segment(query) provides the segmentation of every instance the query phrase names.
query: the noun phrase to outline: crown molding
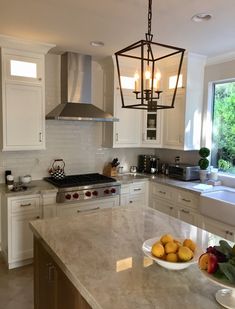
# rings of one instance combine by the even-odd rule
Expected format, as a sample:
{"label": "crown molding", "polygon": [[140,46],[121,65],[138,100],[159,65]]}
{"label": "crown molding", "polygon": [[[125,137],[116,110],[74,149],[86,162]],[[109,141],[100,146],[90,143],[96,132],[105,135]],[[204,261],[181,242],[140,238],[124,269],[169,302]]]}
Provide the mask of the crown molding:
{"label": "crown molding", "polygon": [[206,64],[207,66],[211,65],[218,64],[231,61],[234,60],[235,60],[235,51],[231,52],[230,52],[220,55],[219,55],[212,57],[208,57]]}
{"label": "crown molding", "polygon": [[57,45],[45,43],[27,40],[23,40],[18,38],[4,35],[0,35],[0,47],[7,48],[17,49],[29,51],[39,53],[47,54],[50,49],[55,47]]}

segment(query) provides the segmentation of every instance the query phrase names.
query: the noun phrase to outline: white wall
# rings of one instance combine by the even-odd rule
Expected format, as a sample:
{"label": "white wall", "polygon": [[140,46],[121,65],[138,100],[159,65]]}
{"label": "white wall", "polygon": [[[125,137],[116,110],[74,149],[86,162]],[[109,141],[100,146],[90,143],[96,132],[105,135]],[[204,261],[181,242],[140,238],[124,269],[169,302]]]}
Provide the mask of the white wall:
{"label": "white wall", "polygon": [[[48,175],[47,171],[54,159],[59,158],[63,158],[66,163],[65,170],[67,174],[95,172],[102,172],[104,164],[116,157],[118,157],[127,172],[130,165],[136,165],[138,154],[145,153],[149,154],[154,153],[154,149],[105,149],[101,147],[102,141],[102,124],[90,122],[56,121],[51,120],[46,122],[46,150],[42,151],[0,152],[0,182],[4,182],[4,171],[10,169],[16,177],[30,173],[34,179],[40,179]],[[46,112],[48,112],[60,102],[60,56],[50,54],[46,56]],[[95,77],[92,84],[93,88],[93,97],[95,105],[102,106],[102,78],[100,78],[100,67],[95,63],[93,63],[93,72]]]}

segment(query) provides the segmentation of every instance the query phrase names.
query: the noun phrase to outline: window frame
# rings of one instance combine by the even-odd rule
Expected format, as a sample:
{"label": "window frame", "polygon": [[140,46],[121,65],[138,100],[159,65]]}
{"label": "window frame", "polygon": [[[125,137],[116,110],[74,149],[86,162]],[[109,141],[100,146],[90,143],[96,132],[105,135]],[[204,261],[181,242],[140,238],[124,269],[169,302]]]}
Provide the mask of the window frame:
{"label": "window frame", "polygon": [[[207,105],[205,111],[206,114],[204,119],[204,123],[202,137],[202,142],[210,149],[212,149],[213,127],[214,110],[215,92],[215,85],[218,84],[222,84],[231,82],[235,82],[235,78],[228,78],[226,79],[211,81],[208,84],[208,96]],[[226,173],[226,172],[219,171],[219,177],[223,182],[224,185],[231,186],[235,187],[235,174]],[[211,163],[211,153],[209,159]]]}

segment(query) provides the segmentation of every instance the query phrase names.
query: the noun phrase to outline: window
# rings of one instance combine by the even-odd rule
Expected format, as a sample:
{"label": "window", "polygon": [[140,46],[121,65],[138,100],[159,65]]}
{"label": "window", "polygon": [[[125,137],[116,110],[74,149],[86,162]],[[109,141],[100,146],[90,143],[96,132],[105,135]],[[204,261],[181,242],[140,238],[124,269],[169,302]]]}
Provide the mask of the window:
{"label": "window", "polygon": [[212,165],[218,167],[220,171],[227,172],[225,173],[235,174],[235,80],[223,82],[214,83],[213,88],[213,111],[212,134],[212,154],[211,161]]}

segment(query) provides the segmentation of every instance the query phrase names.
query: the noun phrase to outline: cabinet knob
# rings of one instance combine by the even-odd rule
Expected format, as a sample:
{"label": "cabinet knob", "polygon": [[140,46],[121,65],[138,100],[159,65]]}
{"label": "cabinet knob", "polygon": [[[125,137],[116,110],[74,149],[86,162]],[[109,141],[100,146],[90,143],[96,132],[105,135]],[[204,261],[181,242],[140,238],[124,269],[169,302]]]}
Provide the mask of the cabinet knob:
{"label": "cabinet knob", "polygon": [[40,219],[40,216],[36,216],[35,220],[36,219]]}
{"label": "cabinet knob", "polygon": [[130,204],[134,202],[133,201],[129,201]]}
{"label": "cabinet knob", "polygon": [[40,77],[37,79],[40,81],[42,81],[42,78]]}

